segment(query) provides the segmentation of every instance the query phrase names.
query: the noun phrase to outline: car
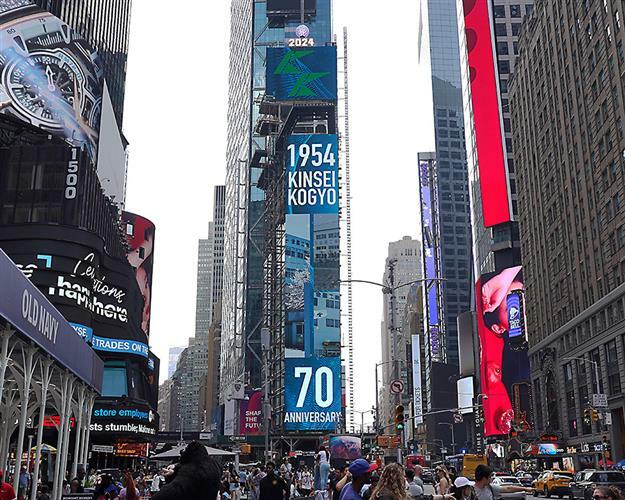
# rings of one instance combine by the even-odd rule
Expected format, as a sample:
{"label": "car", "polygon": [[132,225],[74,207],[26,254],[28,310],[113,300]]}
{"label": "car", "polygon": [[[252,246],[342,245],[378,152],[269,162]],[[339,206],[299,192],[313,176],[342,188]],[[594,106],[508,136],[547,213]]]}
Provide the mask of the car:
{"label": "car", "polygon": [[423,480],[424,484],[434,484],[434,474],[432,470],[431,469],[423,468],[421,475],[421,479]]}
{"label": "car", "polygon": [[616,486],[625,492],[625,473],[618,471],[604,471],[591,469],[582,471],[576,474],[574,480],[570,484],[569,499],[572,500],[578,499],[591,500],[594,488],[597,486]]}
{"label": "car", "polygon": [[574,476],[572,473],[560,471],[545,471],[533,482],[534,496],[538,496],[542,493],[545,497],[549,497],[552,495],[556,495],[561,498],[569,495],[570,491],[569,487],[569,483],[573,480]]}
{"label": "car", "polygon": [[524,487],[532,487],[533,485],[534,480],[538,477],[538,474],[529,472],[517,472],[516,476]]}
{"label": "car", "polygon": [[[498,486],[514,486],[523,487],[521,481],[516,477],[508,475],[498,475],[493,479],[492,484]],[[526,495],[525,492],[516,492],[514,493],[501,493],[501,498],[511,500],[524,500]]]}

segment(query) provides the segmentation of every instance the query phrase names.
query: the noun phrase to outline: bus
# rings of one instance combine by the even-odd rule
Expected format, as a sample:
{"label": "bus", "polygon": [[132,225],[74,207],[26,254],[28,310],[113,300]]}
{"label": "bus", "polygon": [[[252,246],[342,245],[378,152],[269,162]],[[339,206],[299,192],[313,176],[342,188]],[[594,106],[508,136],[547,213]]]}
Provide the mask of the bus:
{"label": "bus", "polygon": [[482,455],[468,454],[459,454],[446,457],[445,461],[449,464],[449,467],[453,467],[456,471],[457,475],[466,477],[471,480],[475,480],[475,471],[478,465],[482,464],[487,465],[487,461],[486,456]]}

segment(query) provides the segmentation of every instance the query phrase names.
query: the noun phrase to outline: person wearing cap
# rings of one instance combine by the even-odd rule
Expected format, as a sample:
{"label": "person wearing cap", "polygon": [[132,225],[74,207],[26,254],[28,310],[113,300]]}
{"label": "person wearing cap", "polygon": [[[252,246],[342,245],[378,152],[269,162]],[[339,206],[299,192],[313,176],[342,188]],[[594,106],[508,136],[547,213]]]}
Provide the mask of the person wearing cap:
{"label": "person wearing cap", "polygon": [[378,467],[376,463],[371,464],[364,459],[361,458],[354,461],[349,465],[348,470],[352,480],[341,489],[339,500],[362,500],[361,491],[364,485],[370,481],[371,473],[377,469]]}
{"label": "person wearing cap", "polygon": [[494,475],[493,470],[488,466],[480,463],[475,470],[475,480],[474,487],[477,500],[495,500],[496,498],[500,498],[503,493],[516,493],[521,492],[530,493],[534,492],[533,488],[529,488],[510,485],[503,486],[491,484]]}
{"label": "person wearing cap", "polygon": [[16,496],[15,492],[12,486],[8,483],[4,481],[4,471],[0,469],[0,500],[15,500]]}
{"label": "person wearing cap", "polygon": [[476,500],[476,496],[475,492],[473,488],[474,483],[467,478],[462,476],[458,476],[454,481],[452,492],[453,495],[456,500]]}

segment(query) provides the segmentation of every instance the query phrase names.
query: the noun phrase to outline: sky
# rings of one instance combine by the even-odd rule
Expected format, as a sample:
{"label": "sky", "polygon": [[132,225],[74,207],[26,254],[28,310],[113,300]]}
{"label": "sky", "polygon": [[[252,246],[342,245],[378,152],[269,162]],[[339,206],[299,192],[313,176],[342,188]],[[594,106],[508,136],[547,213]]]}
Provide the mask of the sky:
{"label": "sky", "polygon": [[[185,345],[194,336],[197,250],[199,238],[206,238],[213,205],[213,185],[225,183],[225,160],[230,0],[194,2],[193,9],[159,9],[146,0],[133,1],[124,122],[124,132],[130,143],[126,209],[147,217],[157,224],[150,345],[161,359],[161,380],[165,379],[169,346]],[[349,83],[352,210],[353,278],[377,281],[382,279],[388,243],[408,235],[418,238],[417,153],[433,149],[431,109],[417,64],[417,2],[413,0],[394,0],[390,9],[366,9],[363,0],[334,0],[334,29],[342,46],[342,28],[346,25],[349,35]],[[354,283],[355,410],[370,410],[375,400],[374,366],[381,358],[382,293],[377,287]]]}

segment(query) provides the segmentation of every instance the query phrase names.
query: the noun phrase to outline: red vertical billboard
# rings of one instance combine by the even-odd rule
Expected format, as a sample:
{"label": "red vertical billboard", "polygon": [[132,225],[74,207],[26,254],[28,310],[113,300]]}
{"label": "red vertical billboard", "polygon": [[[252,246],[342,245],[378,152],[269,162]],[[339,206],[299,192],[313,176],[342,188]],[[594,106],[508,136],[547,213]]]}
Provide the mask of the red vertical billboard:
{"label": "red vertical billboard", "polygon": [[511,220],[511,211],[504,146],[498,88],[489,11],[489,0],[463,0],[466,40],[473,116],[484,226],[491,227]]}
{"label": "red vertical billboard", "polygon": [[247,394],[248,398],[240,402],[239,434],[248,436],[253,435],[258,435],[262,434],[262,391],[252,391]]}
{"label": "red vertical billboard", "polygon": [[530,430],[529,362],[527,337],[525,325],[525,307],[522,266],[515,266],[498,272],[482,275],[477,284],[477,325],[480,344],[480,374],[485,436],[506,435],[512,430],[522,432]]}
{"label": "red vertical billboard", "polygon": [[144,333],[149,337],[149,330],[151,307],[152,283],[153,259],[154,248],[155,226],[150,220],[139,215],[124,211],[122,214],[122,219],[125,229],[126,240],[129,246],[127,257],[129,262],[135,271],[136,278],[139,288],[144,299],[144,304],[141,321],[141,327]]}

